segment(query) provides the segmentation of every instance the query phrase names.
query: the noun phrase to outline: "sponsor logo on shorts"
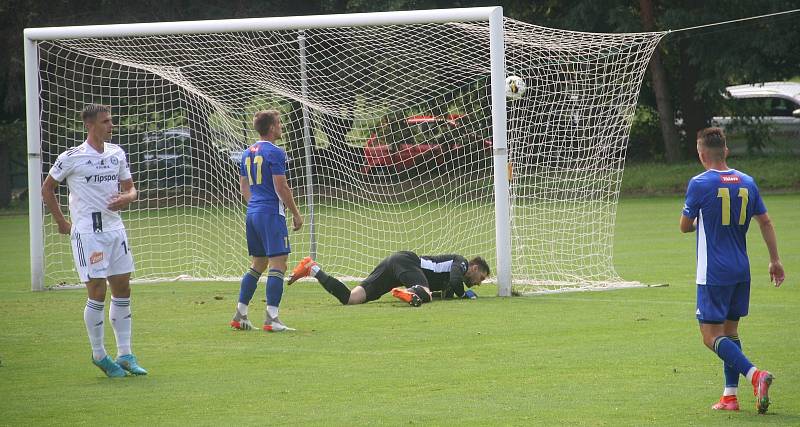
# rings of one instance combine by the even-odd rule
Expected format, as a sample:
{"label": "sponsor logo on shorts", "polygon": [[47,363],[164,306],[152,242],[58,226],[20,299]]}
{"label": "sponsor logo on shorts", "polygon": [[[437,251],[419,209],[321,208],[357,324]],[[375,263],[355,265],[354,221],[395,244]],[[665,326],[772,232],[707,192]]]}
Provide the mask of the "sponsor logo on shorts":
{"label": "sponsor logo on shorts", "polygon": [[720,178],[721,178],[721,182],[726,183],[739,183],[741,178],[737,175],[721,175]]}
{"label": "sponsor logo on shorts", "polygon": [[104,256],[103,252],[93,252],[90,257],[90,264],[96,264],[102,261]]}

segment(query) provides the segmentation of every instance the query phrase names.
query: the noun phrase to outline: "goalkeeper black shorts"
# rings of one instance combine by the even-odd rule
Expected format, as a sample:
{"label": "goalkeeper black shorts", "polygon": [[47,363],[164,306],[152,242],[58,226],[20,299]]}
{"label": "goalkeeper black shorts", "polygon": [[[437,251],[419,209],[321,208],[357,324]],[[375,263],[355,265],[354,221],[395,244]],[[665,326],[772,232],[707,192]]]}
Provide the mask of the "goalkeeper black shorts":
{"label": "goalkeeper black shorts", "polygon": [[419,256],[412,252],[408,251],[401,251],[393,254],[381,261],[372,272],[360,285],[366,290],[366,301],[378,300],[381,296],[391,291],[392,288],[400,286],[410,287],[416,285],[429,286],[426,278],[421,268],[421,262]]}

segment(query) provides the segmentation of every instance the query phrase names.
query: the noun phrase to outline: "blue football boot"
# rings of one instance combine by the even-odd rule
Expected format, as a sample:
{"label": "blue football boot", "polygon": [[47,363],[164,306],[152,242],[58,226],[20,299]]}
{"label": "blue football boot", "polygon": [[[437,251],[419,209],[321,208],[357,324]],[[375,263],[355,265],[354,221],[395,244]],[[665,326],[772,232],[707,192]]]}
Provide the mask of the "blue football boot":
{"label": "blue football boot", "polygon": [[102,359],[98,360],[92,359],[94,365],[101,369],[108,377],[124,377],[127,375],[120,365],[116,363],[107,355]]}
{"label": "blue football boot", "polygon": [[136,357],[132,354],[126,354],[128,355],[119,356],[116,361],[117,364],[127,371],[134,375],[147,375],[147,371],[145,369],[138,365]]}

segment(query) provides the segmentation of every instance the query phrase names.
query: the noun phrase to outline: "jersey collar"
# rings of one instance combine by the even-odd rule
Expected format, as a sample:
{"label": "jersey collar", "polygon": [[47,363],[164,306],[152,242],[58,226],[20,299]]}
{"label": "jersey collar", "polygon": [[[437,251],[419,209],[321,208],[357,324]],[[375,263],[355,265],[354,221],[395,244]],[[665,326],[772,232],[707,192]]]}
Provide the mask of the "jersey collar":
{"label": "jersey collar", "polygon": [[93,153],[101,155],[103,154],[103,152],[97,151],[92,145],[88,143],[88,139],[84,141],[85,142],[81,145],[85,147],[84,149]]}
{"label": "jersey collar", "polygon": [[276,146],[273,142],[266,140],[257,140],[256,143],[267,143],[271,145]]}

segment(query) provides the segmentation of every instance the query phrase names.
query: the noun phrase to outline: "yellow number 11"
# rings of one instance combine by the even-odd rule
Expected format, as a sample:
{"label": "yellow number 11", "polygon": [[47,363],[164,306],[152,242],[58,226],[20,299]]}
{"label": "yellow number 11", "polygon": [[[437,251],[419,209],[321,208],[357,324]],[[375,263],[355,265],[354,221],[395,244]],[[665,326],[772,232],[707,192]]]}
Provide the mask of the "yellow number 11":
{"label": "yellow number 11", "polygon": [[[262,184],[262,169],[261,167],[263,163],[263,157],[259,155],[253,159],[256,165],[256,179],[255,184]],[[251,169],[251,158],[248,156],[245,160],[248,177],[249,185],[254,185]]]}
{"label": "yellow number 11", "polygon": [[[718,192],[717,197],[722,199],[722,214],[721,223],[725,226],[730,225],[731,207],[730,193],[729,188],[718,188]],[[740,225],[744,225],[746,220],[746,209],[749,198],[749,193],[747,188],[739,187],[738,197],[741,198],[741,206],[738,224]]]}

